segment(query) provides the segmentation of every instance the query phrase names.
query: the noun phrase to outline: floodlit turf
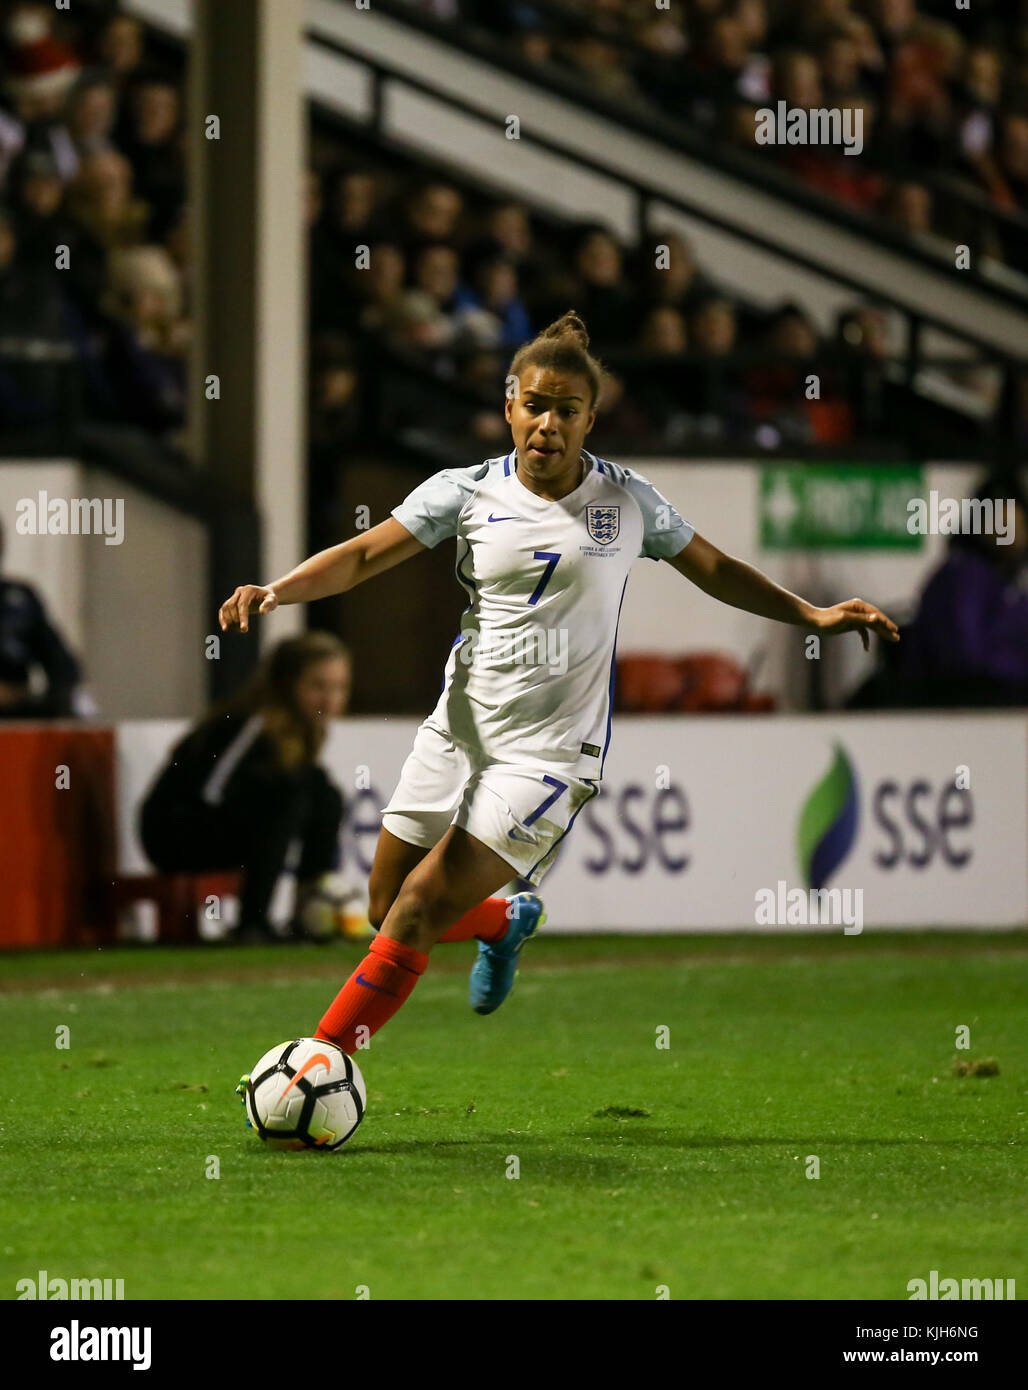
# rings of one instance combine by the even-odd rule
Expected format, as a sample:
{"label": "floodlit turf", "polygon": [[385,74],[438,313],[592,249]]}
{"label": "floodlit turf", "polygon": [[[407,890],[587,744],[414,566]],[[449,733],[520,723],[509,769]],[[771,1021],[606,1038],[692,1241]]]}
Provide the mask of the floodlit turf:
{"label": "floodlit turf", "polygon": [[[337,1154],[269,1152],[245,1126],[235,1081],[274,1042],[308,1033],[360,954],[354,947],[105,951],[4,960],[0,996],[5,1062],[0,1100],[0,1173],[5,1209],[0,1236],[0,1291],[10,1299],[20,1277],[124,1278],[126,1298],[370,1298],[655,1298],[663,1285],[673,1298],[904,1299],[915,1276],[1014,1278],[1025,1294],[1025,1078],[1028,1067],[1028,935],[543,939],[528,946],[515,994],[496,1015],[479,1018],[466,1005],[472,944],[441,947],[407,1006],[357,1057],[368,1084],[368,1115],[352,1143]],[[999,1076],[954,1078],[955,1029],[971,1027],[970,1058],[996,1057]],[[54,1047],[60,1025],[70,1027],[70,1050]],[[810,1155],[820,1159],[820,1178],[806,1177]]]}

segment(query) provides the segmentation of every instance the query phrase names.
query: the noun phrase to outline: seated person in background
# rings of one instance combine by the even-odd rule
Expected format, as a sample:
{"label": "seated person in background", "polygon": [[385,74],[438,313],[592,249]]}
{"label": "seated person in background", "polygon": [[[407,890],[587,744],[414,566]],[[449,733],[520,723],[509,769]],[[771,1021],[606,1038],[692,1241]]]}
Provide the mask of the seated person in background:
{"label": "seated person in background", "polygon": [[277,938],[267,916],[273,892],[293,841],[301,841],[298,899],[291,931],[301,935],[306,901],[323,891],[324,881],[338,865],[343,796],[316,760],[328,732],[329,721],[346,711],[351,684],[351,663],[347,647],[329,632],[312,632],[280,641],[265,658],[252,681],[240,694],[215,707],[177,746],[142,803],[139,825],[141,842],[148,857],[160,871],[170,873],[240,869],[243,873],[240,920],[232,938],[238,941],[272,941]]}
{"label": "seated person in background", "polygon": [[[49,620],[42,602],[33,587],[20,581],[0,578],[0,718],[33,719],[70,717],[73,713],[73,695],[81,677],[78,662]],[[33,694],[30,690],[30,674],[34,668],[41,669],[48,680],[45,693]],[[0,527],[0,560],[3,552],[3,533]]]}
{"label": "seated person in background", "polygon": [[1012,499],[1015,505],[997,514],[997,532],[1002,522],[1013,525],[1012,539],[1001,545],[999,534],[955,534],[950,541],[948,558],[927,583],[915,618],[897,651],[896,675],[903,704],[948,705],[1028,705],[1028,513],[1024,497],[1009,480],[990,478],[976,493],[975,498]]}

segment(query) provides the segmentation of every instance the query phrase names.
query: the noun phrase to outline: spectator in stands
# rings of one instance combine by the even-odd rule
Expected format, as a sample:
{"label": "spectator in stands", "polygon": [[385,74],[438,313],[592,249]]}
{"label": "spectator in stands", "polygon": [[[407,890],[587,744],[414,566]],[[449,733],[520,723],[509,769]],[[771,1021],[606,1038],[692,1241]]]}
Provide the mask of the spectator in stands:
{"label": "spectator in stands", "polygon": [[486,214],[484,230],[486,241],[507,254],[521,265],[531,256],[533,249],[533,237],[530,219],[524,206],[516,202],[507,202],[493,205]]}
{"label": "spectator in stands", "polygon": [[634,101],[639,99],[639,90],[634,80],[623,64],[616,46],[588,33],[578,33],[566,47],[565,52],[570,65],[588,85],[589,89],[608,99],[624,101]]}
{"label": "spectator in stands", "polygon": [[[17,227],[11,211],[0,204],[0,339],[19,340],[37,357],[40,347],[70,346],[70,332],[65,302],[56,284],[53,270],[23,262],[19,256]],[[56,366],[42,361],[20,364],[0,360],[0,421],[5,425],[34,425],[46,422],[60,412],[62,379]]]}
{"label": "spectator in stands", "polygon": [[891,58],[902,44],[916,38],[917,11],[916,0],[872,0],[869,8],[872,21],[881,38],[882,46],[886,55]]}
{"label": "spectator in stands", "polygon": [[50,33],[54,11],[44,5],[16,5],[7,22],[5,31],[8,43],[6,91],[13,103],[13,114],[5,118],[0,129],[0,163],[4,166],[22,149],[44,148],[52,154],[64,180],[74,177],[78,160],[71,138],[61,119],[67,94],[79,75],[82,66],[74,51]]}
{"label": "spectator in stands", "polygon": [[677,399],[690,418],[690,430],[697,438],[719,442],[746,439],[749,426],[746,394],[737,358],[739,320],[736,305],[724,295],[713,293],[697,303],[689,316],[688,331],[691,365]]}
{"label": "spectator in stands", "polygon": [[993,48],[978,44],[967,50],[956,96],[956,115],[960,153],[971,168],[977,171],[987,188],[989,175],[982,170],[982,161],[989,159],[995,148],[997,118],[1002,92],[1002,61],[999,53]]}
{"label": "spectator in stands", "polygon": [[350,168],[336,174],[332,187],[329,211],[329,228],[335,235],[336,245],[340,253],[346,252],[352,262],[354,245],[359,242],[366,243],[381,237],[386,225],[380,204],[381,196],[379,182],[374,173],[366,169]]}
{"label": "spectator in stands", "polygon": [[489,313],[499,321],[500,328],[499,347],[515,349],[532,336],[531,324],[527,310],[520,297],[516,264],[511,258],[503,255],[495,255],[478,260],[472,274],[472,286],[457,288],[456,303],[458,310],[475,309]]}
{"label": "spectator in stands", "polygon": [[117,90],[104,73],[90,72],[79,79],[69,96],[65,119],[79,161],[93,154],[102,152],[110,147],[118,111]]}
{"label": "spectator in stands", "polygon": [[805,412],[804,386],[806,371],[811,365],[817,349],[817,337],[812,325],[798,305],[789,303],[782,306],[771,316],[763,334],[758,363],[747,370],[745,376],[748,416],[759,427],[765,427],[763,436],[777,444],[784,442],[804,444],[813,442],[813,430]]}
{"label": "spectator in stands", "polygon": [[[691,245],[685,237],[669,229],[662,229],[652,233],[653,251],[643,248],[647,258],[641,266],[645,300],[653,304],[671,306],[686,316],[699,301],[713,293],[714,287],[697,262]],[[660,253],[659,263],[656,247],[667,247],[667,253]]]}
{"label": "spectator in stands", "polygon": [[[645,364],[636,371],[625,373],[627,394],[633,404],[641,409],[646,419],[646,433],[673,446],[683,441],[688,431],[690,421],[683,410],[685,373],[683,358],[688,348],[688,334],[686,318],[674,304],[657,304],[645,314],[635,344],[645,357]],[[621,419],[621,403],[619,398],[617,412],[608,405],[608,423]]]}
{"label": "spectator in stands", "polygon": [[[761,364],[750,368],[746,375],[750,418],[759,425],[773,427],[775,443],[813,443],[837,445],[847,442],[853,435],[852,416],[839,388],[838,372],[820,351],[817,331],[807,314],[796,303],[786,303],[772,315],[765,333]],[[763,442],[771,443],[771,435],[761,436]]]}
{"label": "spectator in stands", "polygon": [[318,215],[309,232],[310,315],[312,331],[345,331],[359,313],[367,292],[366,282],[372,271],[355,269],[357,245],[374,246],[385,239],[385,221],[380,208],[381,190],[374,174],[365,169],[343,168],[326,178],[328,192],[324,197],[317,195]]}
{"label": "spectator in stands", "polygon": [[100,33],[96,51],[102,64],[119,91],[124,92],[143,61],[144,55],[144,38],[142,25],[136,17],[125,14],[115,14]]}
{"label": "spectator in stands", "polygon": [[553,268],[552,258],[546,249],[537,242],[526,207],[516,201],[493,205],[486,213],[481,236],[468,250],[472,257],[500,253],[513,263],[517,271],[520,291],[530,311],[537,299],[542,283]]}
{"label": "spectator in stands", "polygon": [[683,314],[669,303],[651,308],[643,320],[638,334],[638,345],[642,351],[657,356],[677,356],[685,353],[688,345],[687,325]]}
{"label": "spectator in stands", "polygon": [[43,148],[22,152],[12,163],[8,178],[8,190],[18,225],[21,263],[35,271],[53,273],[58,246],[69,247],[69,265],[61,274],[69,295],[86,314],[90,313],[100,298],[107,277],[104,251],[74,224],[65,210],[65,187],[51,153]]}
{"label": "spectator in stands", "polygon": [[767,344],[768,355],[774,360],[801,363],[811,362],[817,353],[818,343],[817,333],[810,319],[798,304],[790,302],[776,311],[769,325]]}
{"label": "spectator in stands", "polygon": [[809,53],[798,50],[785,50],[776,55],[772,73],[772,100],[784,100],[789,108],[811,109],[824,105],[820,71],[816,59]]}
{"label": "spectator in stands", "polygon": [[846,384],[846,399],[852,416],[854,433],[859,436],[882,432],[885,428],[889,399],[887,368],[889,353],[889,320],[886,311],[869,304],[845,310],[839,315],[836,326],[836,345],[842,378]]}
{"label": "spectator in stands", "polygon": [[182,144],[182,96],[174,81],[157,73],[140,78],[132,87],[129,96],[129,124],[121,149],[132,167],[134,191],[150,208],[146,237],[156,241],[162,240],[175,221],[185,199],[185,162]]}
{"label": "spectator in stands", "polygon": [[[37,719],[72,717],[76,711],[76,692],[81,676],[78,662],[49,618],[42,601],[32,584],[0,577],[0,718]],[[31,676],[40,671],[45,679],[45,689],[39,692],[31,691]],[[3,528],[0,524],[0,562],[3,557],[4,541]]]}
{"label": "spectator in stands", "polygon": [[884,111],[890,148],[908,161],[932,167],[948,161],[953,138],[950,80],[961,60],[962,44],[958,34],[948,25],[922,22],[892,48]]}
{"label": "spectator in stands", "polygon": [[822,44],[828,34],[843,24],[850,15],[850,0],[807,0],[803,7],[797,6],[790,29],[792,38],[805,48],[816,49]]}
{"label": "spectator in stands", "polygon": [[633,334],[638,316],[637,299],[623,278],[623,252],[616,238],[603,227],[587,228],[578,241],[574,255],[575,286],[573,293],[578,310],[590,325],[590,332],[598,348],[623,346]]}
{"label": "spectator in stands", "polygon": [[359,281],[364,306],[361,311],[359,321],[362,328],[374,332],[382,331],[400,316],[409,292],[405,287],[406,265],[404,253],[397,244],[385,241],[371,245],[368,268],[361,274]]}
{"label": "spectator in stands", "polygon": [[[872,208],[881,196],[881,179],[866,167],[862,159],[848,157],[839,146],[800,145],[782,146],[754,146],[776,156],[798,178],[834,198],[862,208]],[[785,100],[789,108],[817,109],[826,105],[821,70],[815,57],[809,53],[791,49],[776,56],[773,72],[773,98]],[[865,150],[872,146],[875,109],[869,100],[851,95],[844,104],[861,112],[861,136]]]}
{"label": "spectator in stands", "polygon": [[343,810],[343,797],[318,762],[332,720],[346,713],[352,678],[348,649],[329,632],[311,632],[277,642],[244,692],[216,707],[178,744],[142,803],[138,827],[143,848],[157,869],[165,873],[242,870],[241,920],[232,937],[237,941],[271,942],[277,939],[268,916],[274,888],[286,865],[291,845],[300,842],[298,905],[291,930],[299,935],[304,902],[339,864],[339,836]]}
{"label": "spectator in stands", "polygon": [[415,289],[425,297],[434,309],[438,332],[447,345],[456,347],[473,346],[493,348],[498,347],[504,326],[498,316],[480,306],[475,296],[470,293],[460,280],[460,259],[454,247],[442,243],[425,244],[416,256],[414,276]]}
{"label": "spectator in stands", "polygon": [[418,351],[446,347],[452,339],[452,324],[432,296],[423,290],[405,287],[405,257],[399,246],[385,242],[371,246],[369,268],[356,279],[364,301],[359,313],[360,328],[378,335],[390,346]]}
{"label": "spectator in stands", "polygon": [[828,28],[825,32],[818,51],[825,103],[829,106],[841,108],[862,101],[870,95],[867,85],[863,79],[860,49],[856,38],[851,30],[841,26]]}
{"label": "spectator in stands", "polygon": [[769,25],[768,10],[766,0],[736,0],[732,11],[736,20],[742,27],[748,50],[751,54],[763,46],[767,38]]}
{"label": "spectator in stands", "polygon": [[110,290],[106,307],[110,316],[110,336],[106,360],[110,392],[117,404],[116,418],[128,420],[147,428],[163,431],[181,425],[184,420],[189,326],[183,314],[183,292],[179,272],[163,247],[142,246],[113,252],[110,259]]}
{"label": "spectator in stands", "polygon": [[414,263],[413,286],[428,296],[435,304],[439,311],[448,315],[454,312],[460,280],[460,260],[456,249],[442,242],[423,246],[416,256]]}
{"label": "spectator in stands", "polygon": [[458,244],[463,213],[463,198],[455,187],[432,178],[415,188],[409,197],[404,208],[402,238],[408,250],[416,252],[427,243]]}
{"label": "spectator in stands", "polygon": [[125,157],[112,148],[89,155],[82,162],[79,173],[69,192],[69,209],[76,223],[96,242],[108,250],[139,245],[145,236],[149,213],[147,205],[133,194],[131,165]]}
{"label": "spectator in stands", "polygon": [[736,10],[723,13],[716,17],[710,27],[705,47],[706,61],[717,83],[723,98],[737,98],[761,104],[770,96],[771,72],[768,58],[752,49],[754,20]]}
{"label": "spectator in stands", "polygon": [[941,705],[983,704],[990,705],[1028,704],[1028,512],[1025,495],[1011,478],[991,477],[979,488],[974,497],[1013,502],[1014,531],[1011,543],[1001,544],[999,534],[956,534],[950,539],[947,559],[927,583],[913,624],[903,632],[902,653],[897,648],[892,695],[902,703]]}
{"label": "spectator in stands", "polygon": [[730,299],[714,294],[705,298],[696,305],[690,318],[688,335],[692,351],[707,357],[723,357],[733,353],[736,345],[737,321],[735,306]]}

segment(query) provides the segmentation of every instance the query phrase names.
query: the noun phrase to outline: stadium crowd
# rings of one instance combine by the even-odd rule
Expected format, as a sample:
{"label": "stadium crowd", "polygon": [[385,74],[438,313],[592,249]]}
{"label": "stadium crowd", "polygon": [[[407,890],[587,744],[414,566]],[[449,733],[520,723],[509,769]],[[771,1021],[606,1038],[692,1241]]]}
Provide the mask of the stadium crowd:
{"label": "stadium crowd", "polygon": [[[502,443],[509,433],[501,411],[507,366],[517,344],[573,305],[588,325],[594,349],[609,361],[595,443],[629,438],[639,447],[677,447],[692,442],[834,444],[853,439],[875,406],[868,398],[868,366],[883,368],[890,351],[888,315],[873,305],[856,305],[840,316],[834,340],[826,343],[801,305],[783,302],[769,311],[745,304],[700,266],[688,241],[672,229],[656,229],[651,244],[624,245],[609,229],[597,224],[541,228],[521,203],[475,199],[444,180],[425,177],[410,186],[390,170],[345,167],[308,175],[312,325],[312,392],[318,442],[341,444],[357,426],[359,338],[371,338],[465,390],[481,404],[468,415],[472,442],[485,447]],[[453,405],[424,388],[390,391],[393,423],[454,434]],[[807,399],[806,376],[817,369],[821,398]],[[354,268],[354,245],[369,247],[367,267]],[[666,247],[663,265],[657,266],[656,247]]]}
{"label": "stadium crowd", "polygon": [[[184,227],[185,183],[182,131],[183,92],[178,76],[148,61],[143,26],[133,17],[120,14],[80,28],[81,42],[75,47],[55,31],[56,9],[37,3],[16,3],[8,10],[4,29],[0,115],[0,339],[67,344],[81,365],[85,409],[93,419],[124,422],[159,431],[176,427],[184,417],[188,320],[186,312]],[[6,425],[46,422],[59,403],[61,380],[38,372],[25,376],[7,361],[0,363],[0,400]]]}
{"label": "stadium crowd", "polygon": [[685,0],[662,11],[646,0],[403,0],[411,9],[485,30],[511,44],[539,73],[581,78],[587,89],[613,102],[626,102],[738,146],[755,149],[755,111],[783,99],[790,108],[853,107],[862,111],[864,148],[858,161],[837,150],[764,146],[760,150],[821,192],[884,218],[915,239],[973,240],[982,253],[1028,274],[1028,247],[1022,228],[997,226],[949,195],[962,189],[981,196],[996,209],[1028,213],[1028,12],[1014,0],[979,0],[957,13],[951,0]]}
{"label": "stadium crowd", "polygon": [[[390,389],[388,420],[453,442],[455,406],[438,388],[446,381],[470,404],[461,442],[466,449],[495,446],[507,436],[501,410],[506,367],[515,346],[570,306],[582,314],[610,367],[595,444],[601,449],[629,439],[640,449],[718,444],[762,447],[842,444],[871,435],[889,415],[889,355],[897,349],[889,316],[872,304],[854,305],[825,339],[800,304],[757,309],[720,286],[681,235],[656,227],[648,245],[624,245],[603,225],[543,224],[521,203],[493,200],[402,163],[355,165],[328,136],[317,140],[305,192],[311,283],[311,439],[315,455],[353,439],[368,408],[369,344],[431,374],[428,385],[412,376]],[[17,0],[5,18],[0,74],[0,341],[62,342],[80,365],[82,407],[88,419],[133,425],[174,438],[184,421],[190,318],[181,60],[147,51],[152,40],[135,16],[86,11],[71,26],[40,0]],[[28,375],[0,354],[0,413],[6,425],[44,421],[53,414],[63,388],[61,376],[36,364]],[[612,24],[632,7],[599,6],[592,21]],[[531,37],[530,9],[499,7]],[[821,398],[809,400],[803,384],[816,359]],[[371,247],[367,265],[354,269],[357,245]],[[657,244],[669,249],[667,268],[654,269]],[[68,247],[65,265],[54,274],[56,247]]]}

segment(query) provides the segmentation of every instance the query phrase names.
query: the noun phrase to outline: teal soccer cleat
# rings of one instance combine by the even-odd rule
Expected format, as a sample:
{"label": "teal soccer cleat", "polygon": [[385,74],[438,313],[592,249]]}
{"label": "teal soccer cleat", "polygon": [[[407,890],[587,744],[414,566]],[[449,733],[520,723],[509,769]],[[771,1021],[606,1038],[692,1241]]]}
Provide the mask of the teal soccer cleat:
{"label": "teal soccer cleat", "polygon": [[472,968],[469,985],[469,1000],[471,1008],[479,1014],[488,1014],[496,1010],[509,994],[514,983],[519,952],[527,939],[546,921],[546,915],[541,901],[534,893],[517,893],[507,901],[511,904],[509,928],[501,941],[494,943],[479,942],[477,958]]}

